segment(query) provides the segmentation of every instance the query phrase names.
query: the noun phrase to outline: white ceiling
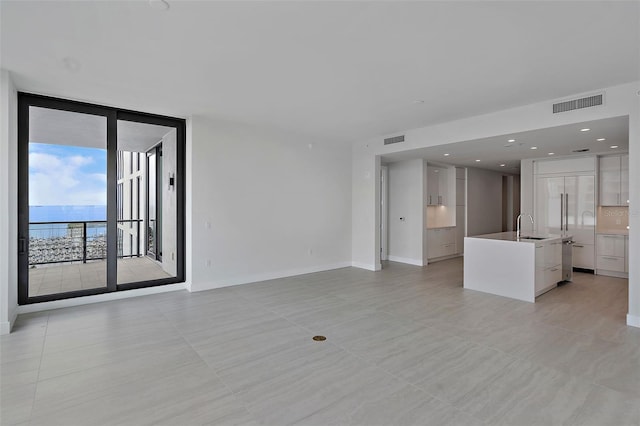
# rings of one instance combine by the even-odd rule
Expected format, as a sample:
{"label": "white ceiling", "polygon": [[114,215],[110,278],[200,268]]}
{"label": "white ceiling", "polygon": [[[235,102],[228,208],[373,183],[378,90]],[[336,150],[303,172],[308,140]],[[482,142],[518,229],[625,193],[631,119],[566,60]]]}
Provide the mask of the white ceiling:
{"label": "white ceiling", "polygon": [[[107,122],[106,117],[37,107],[30,107],[29,122],[29,142],[77,146],[106,149],[107,137]],[[117,127],[118,150],[134,152],[145,152],[158,143],[172,128],[163,126],[118,120]]]}
{"label": "white ceiling", "polygon": [[[628,152],[629,138],[629,116],[623,116],[580,123],[492,137],[389,154],[382,157],[385,163],[418,158],[423,158],[433,162],[458,166],[482,168],[510,174],[520,174],[520,159],[546,158],[573,155],[582,155],[586,153],[573,153],[574,150],[590,149],[586,154],[609,154]],[[589,131],[580,131],[588,127]],[[596,141],[603,137],[605,141]],[[516,141],[509,142],[510,138]]]}
{"label": "white ceiling", "polygon": [[447,2],[341,2],[266,2],[171,1],[167,12],[153,7],[146,1],[42,1],[1,1],[1,65],[12,72],[18,89],[162,114],[184,116],[203,114],[221,119],[285,128],[326,139],[349,141],[561,97],[639,79],[639,2],[524,2],[451,1]]}

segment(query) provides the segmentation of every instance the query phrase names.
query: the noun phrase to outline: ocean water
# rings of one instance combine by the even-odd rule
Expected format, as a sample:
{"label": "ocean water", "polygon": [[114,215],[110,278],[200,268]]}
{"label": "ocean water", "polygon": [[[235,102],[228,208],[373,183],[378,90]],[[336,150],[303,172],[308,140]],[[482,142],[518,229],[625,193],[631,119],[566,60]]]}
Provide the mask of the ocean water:
{"label": "ocean water", "polygon": [[[81,206],[29,206],[29,234],[31,238],[48,238],[61,237],[69,235],[70,229],[68,222],[99,221],[106,221],[106,205],[85,205]],[[87,224],[87,237],[93,237],[106,234],[106,223]],[[34,224],[34,222],[65,222],[58,224]]]}

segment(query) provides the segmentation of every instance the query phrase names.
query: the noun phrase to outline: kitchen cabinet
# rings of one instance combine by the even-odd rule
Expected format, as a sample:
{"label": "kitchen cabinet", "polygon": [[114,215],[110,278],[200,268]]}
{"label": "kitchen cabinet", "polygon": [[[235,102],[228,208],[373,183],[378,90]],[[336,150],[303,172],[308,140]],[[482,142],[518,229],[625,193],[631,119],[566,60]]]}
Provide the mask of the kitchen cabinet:
{"label": "kitchen cabinet", "polygon": [[556,239],[549,242],[537,242],[535,248],[535,295],[536,297],[557,286],[557,283],[562,280],[562,240]]}
{"label": "kitchen cabinet", "polygon": [[456,236],[455,227],[448,227],[446,228],[436,228],[427,230],[427,253],[428,259],[433,259],[442,257],[451,256],[456,254],[456,247],[455,240]]}
{"label": "kitchen cabinet", "polygon": [[624,235],[606,234],[597,234],[597,240],[596,273],[602,275],[623,276],[628,270],[628,237]]}
{"label": "kitchen cabinet", "polygon": [[449,176],[452,172],[446,167],[427,166],[427,205],[446,205],[450,202],[449,197],[450,192],[449,185],[455,183],[450,181]]}
{"label": "kitchen cabinet", "polygon": [[625,268],[624,272],[627,273],[629,272],[629,237],[627,236],[625,236]]}
{"label": "kitchen cabinet", "polygon": [[629,176],[628,155],[616,155],[612,156],[604,156],[599,158],[599,179],[600,183],[599,194],[599,204],[603,206],[628,206],[629,198]]}
{"label": "kitchen cabinet", "polygon": [[554,234],[564,236],[572,236],[573,240],[578,245],[574,251],[574,267],[589,269],[595,269],[594,249],[595,239],[595,177],[591,175],[577,175],[573,176],[537,176],[535,187],[535,213],[534,218],[536,231],[541,234]]}

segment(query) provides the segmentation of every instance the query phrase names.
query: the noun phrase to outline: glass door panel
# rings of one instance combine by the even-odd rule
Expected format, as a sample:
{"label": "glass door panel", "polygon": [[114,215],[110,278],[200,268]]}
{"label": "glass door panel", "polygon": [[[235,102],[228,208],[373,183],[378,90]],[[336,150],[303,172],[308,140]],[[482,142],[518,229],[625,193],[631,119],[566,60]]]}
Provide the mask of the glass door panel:
{"label": "glass door panel", "polygon": [[28,149],[28,237],[21,242],[28,258],[28,297],[42,296],[107,287],[107,225],[107,118],[103,116],[29,106]]}
{"label": "glass door panel", "polygon": [[126,284],[164,279],[177,277],[177,211],[175,177],[177,162],[177,149],[176,128],[122,120],[118,120],[118,187],[118,245],[117,284]]}

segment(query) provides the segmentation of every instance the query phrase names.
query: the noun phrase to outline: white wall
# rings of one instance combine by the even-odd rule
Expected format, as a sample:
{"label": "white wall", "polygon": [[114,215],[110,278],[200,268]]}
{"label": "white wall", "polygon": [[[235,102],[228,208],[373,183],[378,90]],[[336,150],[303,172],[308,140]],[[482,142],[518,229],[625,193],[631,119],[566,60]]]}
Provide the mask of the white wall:
{"label": "white wall", "polygon": [[191,188],[190,211],[192,272],[189,284],[194,291],[347,266],[351,266],[351,148],[344,144],[316,143],[308,138],[288,133],[217,121],[203,117],[193,117],[191,122],[192,142],[190,157]]}
{"label": "white wall", "polygon": [[[375,171],[381,155],[402,151],[409,151],[420,148],[478,139],[592,120],[629,115],[630,187],[630,258],[640,258],[640,104],[639,99],[640,81],[602,89],[606,91],[606,104],[599,107],[589,108],[558,114],[552,114],[552,100],[421,128],[397,132],[392,135],[383,135],[353,143],[353,198],[352,257],[355,265],[378,265],[379,242],[376,238],[376,229],[379,225],[379,212],[375,207],[377,192],[375,183],[366,176]],[[631,262],[629,277],[629,307],[627,323],[640,327],[640,264]],[[384,145],[383,138],[398,134],[405,134],[405,142],[400,144]],[[527,206],[523,202],[522,209],[525,214]],[[573,94],[577,97],[584,94]]]}
{"label": "white wall", "polygon": [[425,165],[422,159],[411,160],[392,163],[388,165],[388,206],[389,210],[388,231],[388,260],[423,266],[423,231],[426,227],[425,220],[423,196],[424,190],[424,171]]}
{"label": "white wall", "polygon": [[502,174],[492,171],[474,168],[467,168],[467,236],[479,235],[497,232],[501,232],[502,228],[502,189],[503,185]]}
{"label": "white wall", "polygon": [[1,114],[0,129],[0,207],[2,211],[0,215],[0,334],[8,334],[15,320],[17,312],[17,193],[17,94],[9,73],[5,70],[0,70],[0,110]]}

